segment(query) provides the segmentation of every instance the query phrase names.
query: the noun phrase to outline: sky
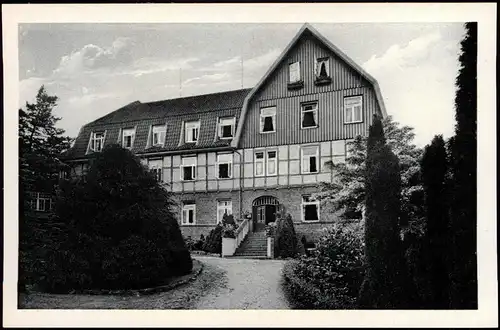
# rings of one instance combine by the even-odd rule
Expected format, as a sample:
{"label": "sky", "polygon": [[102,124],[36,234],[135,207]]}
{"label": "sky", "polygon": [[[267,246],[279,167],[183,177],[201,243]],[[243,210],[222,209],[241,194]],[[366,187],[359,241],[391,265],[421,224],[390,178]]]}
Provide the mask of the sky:
{"label": "sky", "polygon": [[[303,24],[188,23],[152,24],[56,23],[19,23],[19,107],[25,107],[26,102],[32,102],[42,83],[50,95],[59,96],[58,106],[54,110],[55,115],[62,118],[58,124],[70,136],[75,137],[83,125],[136,100],[144,102],[251,87],[255,85],[298,31]],[[415,128],[415,143],[420,146],[427,145],[435,134],[441,134],[446,138],[452,136],[454,131],[454,84],[458,68],[458,56],[464,31],[463,23],[354,23],[328,24],[311,22],[312,26],[361,66],[379,82],[388,114],[401,124]]]}

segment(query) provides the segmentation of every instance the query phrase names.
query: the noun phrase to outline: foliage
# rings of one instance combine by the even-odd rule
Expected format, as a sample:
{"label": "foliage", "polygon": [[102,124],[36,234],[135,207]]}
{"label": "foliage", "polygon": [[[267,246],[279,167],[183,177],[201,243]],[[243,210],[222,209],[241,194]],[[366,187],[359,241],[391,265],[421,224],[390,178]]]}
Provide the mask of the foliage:
{"label": "foliage", "polygon": [[203,234],[201,234],[199,239],[197,240],[192,239],[190,235],[186,238],[184,238],[184,240],[186,243],[187,248],[191,251],[201,251],[203,250],[203,246],[205,243],[205,238]]}
{"label": "foliage", "polygon": [[291,215],[287,213],[286,215],[277,214],[276,221],[275,253],[276,257],[286,258],[291,257],[295,257],[297,253],[297,238]]}
{"label": "foliage", "polygon": [[276,222],[271,222],[267,224],[265,228],[266,233],[266,237],[274,237],[276,234],[276,229],[277,227]]}
{"label": "foliage", "polygon": [[221,254],[222,252],[222,239],[223,225],[222,223],[218,223],[215,228],[211,230],[207,238],[203,247],[203,251],[210,253],[216,253]]}
{"label": "foliage", "polygon": [[[170,277],[189,273],[192,268],[192,261],[188,250],[182,237],[178,223],[171,211],[173,204],[169,194],[131,152],[116,145],[111,145],[95,156],[88,173],[86,180],[61,182],[56,203],[56,214],[46,223],[51,227],[53,240],[49,243],[50,252],[47,256],[47,276],[44,282],[45,289],[54,292],[66,292],[73,289],[131,289],[156,286],[165,283]],[[60,224],[61,230],[53,231],[54,224]]]}
{"label": "foliage", "polygon": [[367,148],[365,187],[366,191],[365,203],[366,207],[365,230],[364,242],[366,263],[365,276],[359,295],[358,303],[360,308],[409,308],[416,300],[416,292],[408,273],[402,245],[400,239],[401,191],[401,180],[399,162],[397,157],[386,143],[382,124],[378,116],[374,116],[373,123],[370,127]]}
{"label": "foliage", "polygon": [[224,214],[222,219],[223,229],[222,237],[227,238],[236,238],[236,231],[238,227],[236,223],[232,214]]}

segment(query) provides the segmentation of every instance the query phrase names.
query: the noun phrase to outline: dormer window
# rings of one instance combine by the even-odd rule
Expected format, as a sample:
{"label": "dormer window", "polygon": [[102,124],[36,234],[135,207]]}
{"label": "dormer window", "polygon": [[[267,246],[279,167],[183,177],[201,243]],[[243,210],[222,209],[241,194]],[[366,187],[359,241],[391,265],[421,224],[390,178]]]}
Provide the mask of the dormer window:
{"label": "dormer window", "polygon": [[268,133],[275,132],[276,109],[276,107],[265,107],[267,108],[262,108],[260,111],[260,132],[263,133]]}
{"label": "dormer window", "polygon": [[93,132],[91,135],[90,144],[89,149],[94,152],[100,152],[103,148],[105,136],[105,133],[103,132]]}
{"label": "dormer window", "polygon": [[198,141],[199,132],[200,128],[200,124],[199,120],[194,122],[186,122],[185,125],[185,142],[188,143],[194,143]]}
{"label": "dormer window", "polygon": [[219,138],[224,139],[229,139],[233,138],[234,134],[235,122],[235,118],[233,117],[231,118],[219,118],[219,133],[218,131]]}
{"label": "dormer window", "polygon": [[322,85],[331,83],[330,68],[329,62],[329,58],[319,58],[316,60],[315,71],[315,84],[318,85]]}
{"label": "dormer window", "polygon": [[135,128],[129,128],[127,129],[123,129],[122,136],[122,146],[125,148],[129,148],[129,149],[133,147],[134,139],[135,141]]}
{"label": "dormer window", "polygon": [[164,145],[165,141],[166,131],[166,126],[164,125],[156,125],[152,127],[152,145],[155,146],[160,146]]}

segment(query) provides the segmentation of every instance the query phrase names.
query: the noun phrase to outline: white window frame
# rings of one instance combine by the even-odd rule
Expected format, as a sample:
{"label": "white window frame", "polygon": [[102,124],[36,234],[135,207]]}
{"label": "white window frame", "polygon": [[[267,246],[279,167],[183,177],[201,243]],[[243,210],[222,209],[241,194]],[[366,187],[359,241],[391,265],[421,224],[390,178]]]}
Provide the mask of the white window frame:
{"label": "white window frame", "polygon": [[[194,203],[184,203],[182,204],[181,221],[181,225],[184,226],[189,226],[196,225],[196,204]],[[192,211],[193,215],[193,223],[189,223],[189,211]],[[185,213],[186,211],[187,217],[186,219]]]}
{"label": "white window frame", "polygon": [[[277,175],[278,165],[277,158],[278,160],[278,154],[277,150],[273,149],[269,150],[266,150],[265,154],[266,156],[266,167],[265,172],[267,176],[275,176]],[[270,161],[269,154],[270,153],[273,152],[275,153],[274,162],[274,169],[275,169],[274,173],[270,173],[269,170],[270,166],[269,165]]]}
{"label": "white window frame", "polygon": [[[92,132],[91,135],[90,144],[89,149],[94,152],[101,152],[104,146],[105,136],[105,131],[103,132]],[[96,142],[99,141],[100,141],[100,147],[98,151],[96,147]],[[98,138],[97,139],[97,135],[102,135]]]}
{"label": "white window frame", "polygon": [[[200,129],[200,121],[188,121],[190,122],[185,122],[185,132],[184,130],[185,138],[185,142],[188,143],[197,143],[199,139]],[[196,137],[196,139],[192,139],[192,134],[188,134],[188,133],[193,130],[197,130]]]}
{"label": "white window frame", "polygon": [[[260,109],[260,132],[261,134],[274,133],[276,132],[276,106],[272,106],[268,107],[264,107]],[[271,131],[264,131],[264,127],[265,119],[266,117],[270,117],[272,118],[273,130]],[[262,113],[266,112],[270,112],[271,110],[272,109],[274,110],[272,114],[265,115]]]}
{"label": "white window frame", "polygon": [[[301,104],[301,124],[300,122],[301,129],[309,129],[318,128],[319,125],[318,120],[318,103],[319,102],[315,101],[313,102],[309,102]],[[312,112],[315,122],[316,126],[312,126],[304,127],[303,125],[304,117],[306,112]],[[309,106],[314,106],[314,109],[310,110],[305,110],[306,106],[307,108]]]}
{"label": "white window frame", "polygon": [[[162,146],[165,144],[166,136],[166,125],[153,125],[152,128],[151,145],[154,146]],[[157,141],[159,142],[155,143],[155,141],[155,136],[158,136]]]}
{"label": "white window frame", "polygon": [[[303,195],[301,198],[301,207],[302,221],[308,223],[319,222],[321,217],[320,208],[320,204],[319,200],[306,201],[303,199],[308,198],[312,197],[309,195]],[[308,205],[316,205],[317,211],[318,220],[306,220],[305,217],[306,209],[304,208]]]}
{"label": "white window frame", "polygon": [[217,200],[217,223],[221,223],[223,219],[223,215],[221,216],[219,211],[224,210],[230,210],[226,213],[229,215],[233,214],[232,204],[232,200]]}
{"label": "white window frame", "polygon": [[[43,196],[41,198],[40,194],[41,195],[40,193],[35,193],[31,195],[33,197],[30,203],[33,210],[39,212],[48,212],[52,210],[52,198]],[[41,201],[45,201],[43,203],[44,206],[42,210],[41,206]]]}
{"label": "white window frame", "polygon": [[327,72],[327,76],[325,77],[331,77],[330,74],[329,57],[325,57],[321,58],[317,58],[316,60],[315,73],[316,78],[324,78],[320,76],[320,69],[321,63],[325,62],[326,65],[325,66]]}
{"label": "white window frame", "polygon": [[[135,138],[135,128],[128,128],[122,130],[122,145],[123,147],[128,149],[132,149],[134,144]],[[130,146],[126,146],[125,143],[125,138],[127,137],[130,136],[131,138],[131,144]]]}
{"label": "white window frame", "polygon": [[149,166],[150,170],[154,174],[157,181],[159,182],[163,182],[163,174],[161,160],[159,161],[152,161]]}
{"label": "white window frame", "polygon": [[[301,79],[300,61],[296,61],[296,62],[289,63],[288,68],[288,79],[289,83],[295,83],[300,82],[302,78]],[[293,73],[296,72],[296,77],[292,76],[292,72]],[[296,66],[296,68],[293,67]]]}
{"label": "white window frame", "polygon": [[[314,174],[319,173],[320,168],[319,159],[320,161],[319,152],[319,146],[317,145],[312,145],[310,146],[302,146],[301,149],[301,173],[304,174]],[[304,152],[306,149],[310,149],[315,148],[316,151],[314,156],[316,157],[316,170],[315,172],[307,171],[304,169],[306,168],[305,163]],[[311,158],[311,155],[306,156]],[[309,161],[309,158],[307,158],[307,161]]]}
{"label": "white window frame", "polygon": [[[216,175],[217,179],[230,179],[232,178],[232,174],[233,154],[229,153],[225,153],[223,154],[217,154]],[[228,164],[228,172],[229,176],[226,178],[221,178],[220,176],[220,172],[219,165],[221,165],[222,164]],[[230,160],[222,160],[219,158],[227,158]]]}
{"label": "white window frame", "polygon": [[[218,135],[220,139],[233,139],[235,134],[235,117],[221,117],[219,118],[218,127]],[[222,124],[225,122],[230,123],[231,129],[231,136],[229,137],[223,137],[223,126],[228,126],[228,124]]]}
{"label": "white window frame", "polygon": [[[344,97],[343,104],[344,102],[344,124],[348,124],[357,123],[363,122],[363,99],[362,95],[358,95],[356,96]],[[359,106],[359,119],[355,121],[355,108]],[[347,115],[348,112],[351,112],[351,116],[352,120],[351,121],[347,121],[348,116]],[[348,103],[353,102],[350,104]]]}
{"label": "white window frame", "polygon": [[[255,177],[261,177],[265,176],[266,170],[265,164],[266,160],[266,155],[265,150],[258,150],[254,152],[254,173]],[[257,174],[257,166],[256,166],[258,162],[260,163],[261,161],[262,165],[262,174]],[[261,157],[258,161],[257,156],[258,153],[262,153],[262,159]]]}
{"label": "white window frame", "polygon": [[[195,156],[191,156],[187,157],[182,157],[181,161],[180,170],[181,181],[195,181],[196,179],[197,159],[197,157]],[[192,179],[185,179],[184,176],[184,167],[192,167]],[[192,159],[194,160],[194,164],[187,164],[187,160],[189,160]]]}

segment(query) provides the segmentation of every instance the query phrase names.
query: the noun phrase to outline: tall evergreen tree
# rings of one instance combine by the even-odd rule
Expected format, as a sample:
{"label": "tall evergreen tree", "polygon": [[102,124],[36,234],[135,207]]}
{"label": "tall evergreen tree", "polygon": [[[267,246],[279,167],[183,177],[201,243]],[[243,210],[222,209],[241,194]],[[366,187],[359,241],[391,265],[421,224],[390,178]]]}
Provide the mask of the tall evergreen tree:
{"label": "tall evergreen tree", "polygon": [[477,153],[477,123],[477,23],[465,23],[466,34],[461,43],[461,53],[459,57],[460,67],[456,82],[456,92],[455,101],[456,119],[455,134],[451,144],[451,161],[453,185],[453,198],[451,210],[451,222],[453,255],[453,265],[451,274],[452,286],[452,308],[458,308],[473,309],[477,308],[477,229],[477,175],[476,171]]}
{"label": "tall evergreen tree", "polygon": [[365,277],[360,292],[358,302],[360,308],[369,309],[373,308],[377,309],[412,308],[417,300],[413,284],[409,277],[400,236],[401,204],[401,181],[399,160],[387,145],[381,121],[378,116],[374,116],[373,124],[370,126],[367,149],[365,187],[366,193],[365,203],[366,207],[365,228],[365,256],[366,266]]}
{"label": "tall evergreen tree", "polygon": [[434,137],[430,145],[426,146],[422,160],[422,175],[425,193],[427,224],[426,238],[428,255],[427,259],[430,265],[430,272],[429,277],[432,284],[432,291],[433,295],[430,307],[434,309],[442,309],[449,308],[449,299],[448,256],[449,236],[448,230],[449,222],[449,212],[447,184],[447,176],[448,168],[447,153],[443,136],[439,135]]}

